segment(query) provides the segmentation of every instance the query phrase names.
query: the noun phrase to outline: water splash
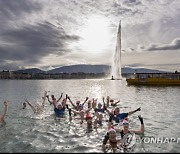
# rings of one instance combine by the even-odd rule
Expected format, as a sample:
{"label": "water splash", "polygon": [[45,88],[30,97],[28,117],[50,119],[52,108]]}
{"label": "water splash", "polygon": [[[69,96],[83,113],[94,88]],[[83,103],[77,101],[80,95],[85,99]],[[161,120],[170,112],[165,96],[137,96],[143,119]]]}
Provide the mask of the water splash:
{"label": "water splash", "polygon": [[121,19],[119,25],[117,36],[117,38],[116,49],[114,53],[113,58],[111,70],[112,79],[122,79],[121,68]]}

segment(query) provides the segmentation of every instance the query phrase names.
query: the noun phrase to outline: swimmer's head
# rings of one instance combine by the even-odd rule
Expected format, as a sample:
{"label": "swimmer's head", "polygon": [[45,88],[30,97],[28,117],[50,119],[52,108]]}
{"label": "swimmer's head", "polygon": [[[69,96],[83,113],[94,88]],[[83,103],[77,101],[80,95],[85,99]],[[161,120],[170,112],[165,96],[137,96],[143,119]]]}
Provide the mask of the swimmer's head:
{"label": "swimmer's head", "polygon": [[66,101],[66,98],[65,98],[61,101],[64,102]]}
{"label": "swimmer's head", "polygon": [[57,107],[60,111],[62,108],[63,108],[61,104],[58,104]]}
{"label": "swimmer's head", "polygon": [[101,108],[102,106],[102,104],[100,103],[98,103],[98,108]]}
{"label": "swimmer's head", "polygon": [[89,100],[88,103],[88,105],[91,105],[91,100]]}
{"label": "swimmer's head", "polygon": [[51,98],[54,100],[55,99],[54,95],[51,95]]}
{"label": "swimmer's head", "polygon": [[80,101],[76,101],[76,105],[80,105]]}
{"label": "swimmer's head", "polygon": [[129,123],[128,118],[125,118],[122,123],[124,128],[124,129],[128,129],[129,125]]}
{"label": "swimmer's head", "polygon": [[108,132],[109,133],[109,137],[116,137],[116,130],[112,128],[110,128]]}
{"label": "swimmer's head", "polygon": [[115,116],[116,115],[120,113],[120,108],[118,107],[116,107],[114,111]]}
{"label": "swimmer's head", "polygon": [[82,110],[83,109],[83,105],[81,104],[79,104],[79,109]]}
{"label": "swimmer's head", "polygon": [[110,99],[110,102],[113,103],[115,101],[112,99]]}

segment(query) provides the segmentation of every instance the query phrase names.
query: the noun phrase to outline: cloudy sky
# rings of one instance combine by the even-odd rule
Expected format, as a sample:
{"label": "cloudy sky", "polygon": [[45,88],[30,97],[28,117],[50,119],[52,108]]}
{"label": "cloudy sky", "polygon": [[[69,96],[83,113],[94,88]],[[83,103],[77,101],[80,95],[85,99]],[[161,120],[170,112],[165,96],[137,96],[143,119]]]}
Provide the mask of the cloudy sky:
{"label": "cloudy sky", "polygon": [[12,70],[28,68],[33,68],[50,69],[64,65],[79,64],[106,64],[111,65],[112,60],[116,45],[117,34],[119,22],[121,19],[122,33],[122,66],[141,67],[165,70],[180,70],[180,0],[0,0],[0,62],[1,60],[0,70],[7,69]]}

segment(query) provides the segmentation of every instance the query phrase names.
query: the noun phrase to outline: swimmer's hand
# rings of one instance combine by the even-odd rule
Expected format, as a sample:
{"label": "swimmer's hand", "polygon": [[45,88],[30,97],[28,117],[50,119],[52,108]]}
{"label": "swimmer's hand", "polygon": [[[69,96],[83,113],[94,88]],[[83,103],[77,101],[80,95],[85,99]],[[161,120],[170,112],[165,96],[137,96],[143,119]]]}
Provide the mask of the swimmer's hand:
{"label": "swimmer's hand", "polygon": [[139,107],[139,108],[134,111],[141,111],[141,107]]}
{"label": "swimmer's hand", "polygon": [[86,97],[86,102],[89,98],[90,97]]}
{"label": "swimmer's hand", "polygon": [[143,123],[143,119],[140,114],[138,117],[141,123],[142,125]]}
{"label": "swimmer's hand", "polygon": [[67,105],[66,103],[66,108],[69,109],[68,103]]}
{"label": "swimmer's hand", "polygon": [[68,96],[67,97],[70,101],[70,97]]}

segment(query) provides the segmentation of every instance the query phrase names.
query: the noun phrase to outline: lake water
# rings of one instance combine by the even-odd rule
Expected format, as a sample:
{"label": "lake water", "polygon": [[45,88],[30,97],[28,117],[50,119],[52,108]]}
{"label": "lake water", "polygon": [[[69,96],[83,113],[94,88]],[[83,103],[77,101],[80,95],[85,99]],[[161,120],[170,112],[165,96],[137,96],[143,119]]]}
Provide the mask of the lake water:
{"label": "lake water", "polygon": [[[130,124],[130,129],[136,130],[140,128],[140,123],[137,117],[140,113],[144,119],[145,128],[145,132],[143,136],[136,135],[136,144],[133,152],[180,152],[180,87],[160,86],[151,87],[141,86],[127,86],[125,79],[121,80],[93,79],[82,80],[0,80],[0,114],[3,110],[3,101],[5,100],[9,101],[9,105],[8,114],[5,120],[7,124],[0,126],[0,152],[49,152],[53,153],[58,152],[84,153],[95,152],[102,152],[100,146],[107,129],[107,125],[105,121],[103,127],[88,133],[86,131],[86,125],[85,123],[81,125],[78,119],[69,122],[68,113],[65,117],[59,120],[54,119],[53,107],[46,101],[44,114],[37,116],[34,114],[29,106],[25,109],[21,110],[24,99],[28,99],[32,103],[40,102],[43,95],[44,90],[49,91],[48,94],[53,94],[58,98],[63,91],[64,97],[66,93],[71,97],[72,101],[80,100],[83,101],[86,97],[93,98],[97,98],[100,103],[103,96],[109,96],[117,100],[121,99],[119,106],[122,112],[128,112],[141,107],[141,111],[135,113],[129,116]],[[159,139],[156,144],[150,141],[153,138]]]}

